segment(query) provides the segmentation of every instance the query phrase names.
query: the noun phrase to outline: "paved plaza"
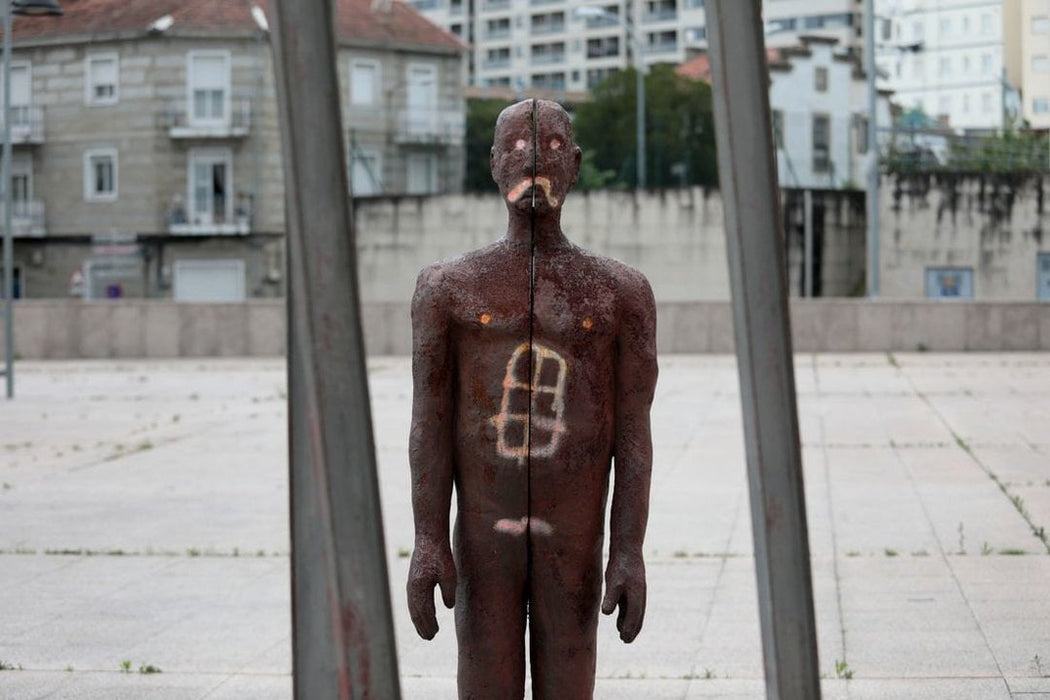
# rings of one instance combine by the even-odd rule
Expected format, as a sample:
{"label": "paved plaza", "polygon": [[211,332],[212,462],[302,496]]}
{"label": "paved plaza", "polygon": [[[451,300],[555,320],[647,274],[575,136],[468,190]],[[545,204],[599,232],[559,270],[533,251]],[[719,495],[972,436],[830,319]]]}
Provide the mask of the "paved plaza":
{"label": "paved plaza", "polygon": [[[263,699],[291,697],[286,377],[282,359],[240,360],[22,362],[17,365],[17,399],[0,407],[0,698]],[[796,369],[823,694],[827,698],[1050,698],[1050,355],[1046,354],[799,354]],[[736,364],[731,355],[664,356],[653,416],[655,459],[647,554],[650,602],[645,627],[634,645],[619,643],[611,617],[601,619],[596,698],[762,698],[764,686]],[[389,569],[405,698],[455,698],[455,644],[451,611],[440,610],[441,631],[432,643],[415,637],[402,593],[413,539],[407,457],[411,380],[407,357],[375,357],[370,370]]]}

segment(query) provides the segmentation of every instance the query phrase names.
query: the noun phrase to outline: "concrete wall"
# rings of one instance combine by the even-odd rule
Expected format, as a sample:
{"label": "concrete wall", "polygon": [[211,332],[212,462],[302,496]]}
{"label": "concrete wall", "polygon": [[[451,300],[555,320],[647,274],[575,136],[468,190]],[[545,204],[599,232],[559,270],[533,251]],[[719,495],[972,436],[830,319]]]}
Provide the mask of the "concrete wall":
{"label": "concrete wall", "polygon": [[[284,304],[279,300],[261,300],[235,304],[181,304],[165,301],[82,302],[74,300],[26,300],[15,303],[15,354],[22,359],[217,357],[226,356],[277,356],[286,352]],[[791,308],[795,351],[1050,351],[1050,303],[898,301],[836,300],[794,300]],[[732,311],[728,301],[686,302],[658,301],[658,348],[661,353],[725,353],[733,351]],[[411,332],[408,303],[365,303],[363,313],[367,350],[372,355],[407,355],[411,350]]]}
{"label": "concrete wall", "polygon": [[1039,177],[1011,177],[1000,175],[887,175],[882,181],[880,219],[881,296],[888,298],[911,298],[924,296],[925,270],[934,266],[972,269],[974,298],[986,300],[1035,300],[1037,296],[1037,255],[1050,251],[1050,209],[1045,185]]}

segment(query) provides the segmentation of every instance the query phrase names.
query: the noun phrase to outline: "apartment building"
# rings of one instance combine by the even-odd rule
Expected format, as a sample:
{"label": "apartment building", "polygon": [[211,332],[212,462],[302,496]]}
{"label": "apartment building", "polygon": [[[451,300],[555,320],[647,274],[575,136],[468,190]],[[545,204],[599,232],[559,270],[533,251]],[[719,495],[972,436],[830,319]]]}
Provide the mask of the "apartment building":
{"label": "apartment building", "polygon": [[877,41],[876,59],[879,67],[879,86],[893,91],[897,103],[905,109],[920,108],[928,115],[950,125],[955,130],[999,130],[1013,119],[1012,89],[1004,74],[1005,24],[1002,0],[875,0],[876,13],[880,20]]}
{"label": "apartment building", "polygon": [[1020,117],[1035,129],[1050,129],[1050,0],[1005,0],[1003,5],[1006,76],[1008,83],[1020,90]]}
{"label": "apartment building", "polygon": [[[591,89],[611,72],[635,64],[639,54],[645,64],[685,62],[690,49],[703,49],[708,45],[704,0],[411,0],[427,16],[471,45],[467,74],[468,85],[479,88],[498,87],[521,90],[532,88],[577,92]],[[856,51],[863,43],[862,0],[767,0],[762,4],[770,46],[795,44],[800,34],[829,36],[838,40],[845,51]]]}
{"label": "apartment building", "polygon": [[[11,71],[15,261],[18,297],[168,297],[190,301],[229,301],[284,294],[284,191],[279,128],[265,3],[260,1],[185,2],[181,0],[64,0],[62,17],[18,17],[14,21]],[[402,3],[338,0],[338,66],[351,186],[354,195],[456,192],[462,184],[464,111],[461,86],[463,43]]]}

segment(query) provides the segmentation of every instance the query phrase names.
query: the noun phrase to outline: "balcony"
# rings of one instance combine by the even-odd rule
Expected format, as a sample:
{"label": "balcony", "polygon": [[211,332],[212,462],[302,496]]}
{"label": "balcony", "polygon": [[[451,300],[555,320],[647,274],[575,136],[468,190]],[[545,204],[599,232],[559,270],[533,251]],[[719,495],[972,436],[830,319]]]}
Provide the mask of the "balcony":
{"label": "balcony", "polygon": [[440,145],[457,145],[462,143],[465,130],[465,116],[462,111],[452,110],[431,110],[420,108],[399,110],[396,131],[394,136],[395,142],[399,144]]}
{"label": "balcony", "polygon": [[564,50],[559,52],[533,53],[532,58],[532,65],[549,65],[561,63],[565,61],[565,54]]}
{"label": "balcony", "polygon": [[643,22],[647,23],[676,20],[677,16],[677,9],[673,8],[663,8],[645,12],[643,18]]}
{"label": "balcony", "polygon": [[492,10],[506,9],[510,7],[510,0],[485,0],[482,4],[482,9],[487,11]]}
{"label": "balcony", "polygon": [[532,25],[531,32],[533,36],[560,33],[564,32],[566,28],[564,21],[559,22],[545,23],[536,23]]}
{"label": "balcony", "polygon": [[646,46],[645,47],[645,53],[651,54],[666,53],[672,53],[678,51],[678,45],[677,40],[673,39],[654,41]]}
{"label": "balcony", "polygon": [[[11,138],[12,144],[44,144],[44,111],[43,107],[27,105],[11,105]],[[3,110],[0,110],[0,129],[3,124]]]}
{"label": "balcony", "polygon": [[490,58],[485,59],[482,63],[482,68],[486,70],[496,70],[510,67],[511,61],[509,56],[506,57]]}
{"label": "balcony", "polygon": [[201,138],[222,139],[246,138],[250,133],[251,119],[251,100],[246,98],[232,100],[230,106],[230,115],[224,119],[195,119],[191,118],[186,100],[172,100],[168,102],[161,116],[163,126],[168,130],[170,139],[197,139]]}
{"label": "balcony", "polygon": [[[45,219],[45,209],[43,200],[15,200],[12,204],[12,236],[18,238],[34,238],[46,236]],[[2,222],[5,215],[5,203],[0,200],[0,222]]]}
{"label": "balcony", "polygon": [[175,195],[171,201],[176,202],[162,212],[166,229],[169,235],[186,236],[229,236],[250,234],[252,226],[252,207],[249,201],[238,202],[234,209],[233,216],[228,218],[224,214],[211,212],[199,214],[189,217],[180,195]]}

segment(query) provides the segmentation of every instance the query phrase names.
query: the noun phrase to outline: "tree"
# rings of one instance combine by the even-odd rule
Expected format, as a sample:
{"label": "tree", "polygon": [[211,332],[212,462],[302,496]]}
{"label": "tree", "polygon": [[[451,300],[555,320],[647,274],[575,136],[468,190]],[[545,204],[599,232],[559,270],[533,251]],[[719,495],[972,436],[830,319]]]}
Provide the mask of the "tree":
{"label": "tree", "polygon": [[466,163],[464,189],[468,192],[497,192],[498,188],[492,178],[490,171],[490,153],[492,145],[496,120],[500,112],[511,103],[500,99],[467,99],[466,104],[466,132],[465,139]]}
{"label": "tree", "polygon": [[[647,185],[654,187],[693,185],[717,186],[717,171],[711,89],[708,84],[678,76],[671,65],[653,65],[645,77],[646,175]],[[613,185],[636,186],[636,72],[631,68],[612,74],[594,89],[591,101],[579,105],[574,124],[576,140],[585,153],[593,152],[595,170],[615,173]]]}

